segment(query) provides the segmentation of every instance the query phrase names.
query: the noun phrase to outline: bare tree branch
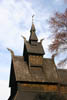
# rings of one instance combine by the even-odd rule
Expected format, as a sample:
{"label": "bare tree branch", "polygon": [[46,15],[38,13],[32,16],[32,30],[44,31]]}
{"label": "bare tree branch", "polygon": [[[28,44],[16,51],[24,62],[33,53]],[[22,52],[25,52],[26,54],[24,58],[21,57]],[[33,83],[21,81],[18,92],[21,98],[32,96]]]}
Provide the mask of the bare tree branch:
{"label": "bare tree branch", "polygon": [[[62,13],[56,12],[53,17],[51,17],[49,21],[51,30],[52,30],[53,34],[52,33],[53,40],[51,44],[49,46],[49,50],[52,52],[50,53],[54,52],[55,53],[59,51],[60,49],[60,52],[58,53],[65,52],[67,49],[67,8],[64,13]],[[67,59],[62,60],[59,64],[60,65],[65,62],[66,62]],[[62,48],[61,49],[61,47],[62,47]]]}

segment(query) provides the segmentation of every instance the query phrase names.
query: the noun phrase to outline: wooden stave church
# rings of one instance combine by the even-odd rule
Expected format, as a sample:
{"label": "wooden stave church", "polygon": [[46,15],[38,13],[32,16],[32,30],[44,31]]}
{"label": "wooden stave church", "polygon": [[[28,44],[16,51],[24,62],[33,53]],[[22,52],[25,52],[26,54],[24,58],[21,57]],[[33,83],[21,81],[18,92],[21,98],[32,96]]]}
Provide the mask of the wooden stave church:
{"label": "wooden stave church", "polygon": [[7,49],[11,52],[12,58],[11,64],[10,79],[9,86],[11,89],[10,96],[8,100],[45,100],[43,99],[48,100],[67,100],[67,77],[66,79],[67,74],[67,70],[61,69],[57,69],[57,68],[54,62],[54,59],[43,58],[43,56],[45,53],[42,45],[42,41],[38,42],[38,39],[36,35],[36,30],[34,25],[33,22],[31,28],[30,32],[30,36],[29,41],[26,41],[25,37],[24,40],[24,47],[23,56],[15,56],[12,50],[11,49]]}

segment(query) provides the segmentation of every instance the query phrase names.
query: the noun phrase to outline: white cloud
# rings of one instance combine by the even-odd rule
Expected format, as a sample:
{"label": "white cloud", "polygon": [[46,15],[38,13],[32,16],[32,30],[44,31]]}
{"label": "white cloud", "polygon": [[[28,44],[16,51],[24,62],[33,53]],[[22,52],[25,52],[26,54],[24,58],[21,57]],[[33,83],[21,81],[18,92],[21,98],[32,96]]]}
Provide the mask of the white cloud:
{"label": "white cloud", "polygon": [[8,81],[6,80],[0,80],[0,100],[8,100],[8,99],[10,95],[10,89],[8,87]]}
{"label": "white cloud", "polygon": [[[31,4],[25,1],[21,2],[23,1],[19,2],[14,1],[16,0],[10,0],[12,1],[6,0],[7,1],[4,0],[0,7],[0,41],[1,41],[3,46],[8,47],[6,46],[13,48],[17,48],[17,44],[19,49],[19,44],[23,42],[20,40],[20,35],[23,34],[25,26],[28,30],[28,25],[30,22],[32,13],[34,13],[33,9],[31,8]],[[27,34],[29,33],[25,33],[25,35],[29,36]],[[16,41],[16,45],[15,43]],[[26,20],[27,19],[29,20]]]}
{"label": "white cloud", "polygon": [[[2,4],[1,2],[0,11],[0,45],[1,43],[3,47],[6,48],[8,47],[13,49],[16,50],[20,51],[20,53],[22,49],[23,51],[23,40],[21,38],[21,34],[25,36],[26,36],[27,40],[28,39],[30,32],[29,34],[29,30],[31,25],[31,21],[32,17],[31,19],[32,14],[33,14],[37,15],[36,21],[37,20],[39,20],[35,22],[37,30],[40,30],[40,32],[44,31],[43,27],[42,27],[43,25],[47,26],[45,22],[42,26],[42,22],[44,21],[44,23],[46,19],[49,19],[47,18],[51,15],[50,14],[46,9],[41,12],[36,10],[35,8],[35,11],[32,7],[32,3],[25,0],[19,0],[21,1],[17,0],[10,0],[12,1],[8,0],[3,0]],[[46,13],[46,16],[44,16],[44,13]],[[38,15],[36,14],[37,11]]]}

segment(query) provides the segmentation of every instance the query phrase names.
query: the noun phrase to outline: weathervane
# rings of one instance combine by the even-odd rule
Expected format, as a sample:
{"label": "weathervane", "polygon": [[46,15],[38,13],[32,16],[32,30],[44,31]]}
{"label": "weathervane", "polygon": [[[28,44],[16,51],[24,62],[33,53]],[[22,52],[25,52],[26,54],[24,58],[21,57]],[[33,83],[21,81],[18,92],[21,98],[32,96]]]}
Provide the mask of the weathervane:
{"label": "weathervane", "polygon": [[32,25],[34,21],[34,16],[35,16],[33,13],[32,18]]}

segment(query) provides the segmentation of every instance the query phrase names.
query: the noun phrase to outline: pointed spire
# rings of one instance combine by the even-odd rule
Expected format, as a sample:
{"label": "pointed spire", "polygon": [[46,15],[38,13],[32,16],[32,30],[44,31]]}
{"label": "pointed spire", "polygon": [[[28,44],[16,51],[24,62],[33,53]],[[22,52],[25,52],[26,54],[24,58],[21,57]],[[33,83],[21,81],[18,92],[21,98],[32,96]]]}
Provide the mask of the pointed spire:
{"label": "pointed spire", "polygon": [[30,39],[28,40],[33,41],[38,41],[38,39],[35,32],[36,31],[33,21],[34,14],[32,17],[32,24],[30,32],[31,32],[30,37]]}

